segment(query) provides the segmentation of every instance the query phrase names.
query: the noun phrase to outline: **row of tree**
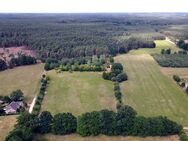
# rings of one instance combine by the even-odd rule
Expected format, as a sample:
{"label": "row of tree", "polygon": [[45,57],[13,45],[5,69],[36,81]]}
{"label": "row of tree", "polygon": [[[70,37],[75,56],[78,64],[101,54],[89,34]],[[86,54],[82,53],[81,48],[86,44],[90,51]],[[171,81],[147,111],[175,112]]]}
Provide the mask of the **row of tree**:
{"label": "row of tree", "polygon": [[6,141],[10,141],[20,139],[19,141],[32,141],[35,133],[45,134],[50,132],[54,134],[64,135],[73,133],[77,132],[82,136],[95,136],[100,134],[109,135],[121,135],[125,136],[129,135],[140,136],[162,136],[178,134],[181,132],[182,128],[181,126],[165,117],[160,117],[162,116],[156,117],[148,118],[140,116],[136,116],[137,114],[135,110],[129,106],[124,105],[120,107],[117,111],[117,113],[109,110],[105,110],[89,112],[85,113],[81,115],[77,118],[70,113],[61,113],[57,114],[53,117],[50,112],[45,111],[37,116],[32,114],[26,113],[22,113],[18,118],[17,123],[14,130],[6,137]]}
{"label": "row of tree", "polygon": [[8,68],[14,68],[12,67],[27,65],[36,64],[37,62],[36,58],[29,56],[28,56],[21,54],[22,55],[18,55],[18,57],[13,57],[10,59],[11,60],[7,62],[2,59],[0,59],[0,71],[5,70]]}

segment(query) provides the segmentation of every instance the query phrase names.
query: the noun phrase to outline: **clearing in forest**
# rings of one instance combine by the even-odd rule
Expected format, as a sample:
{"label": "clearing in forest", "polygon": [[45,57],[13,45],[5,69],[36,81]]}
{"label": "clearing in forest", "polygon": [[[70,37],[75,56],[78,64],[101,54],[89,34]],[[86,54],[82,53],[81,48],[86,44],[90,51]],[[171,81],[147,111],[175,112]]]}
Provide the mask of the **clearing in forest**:
{"label": "clearing in forest", "polygon": [[157,40],[155,41],[156,47],[154,48],[143,48],[135,50],[132,50],[128,53],[134,55],[147,54],[160,53],[161,51],[161,49],[166,49],[170,48],[173,52],[176,51],[182,50],[178,48],[173,44],[165,40]]}
{"label": "clearing in forest", "polygon": [[42,111],[47,110],[51,112],[53,114],[65,112],[70,112],[76,115],[79,115],[86,112],[90,112],[95,110],[108,109],[115,110],[116,106],[116,102],[115,97],[113,91],[113,82],[105,80],[102,79],[102,73],[94,72],[75,72],[69,73],[71,72],[56,73],[55,71],[51,71],[47,73],[50,77],[50,83],[48,87],[47,93],[44,98],[42,105]]}

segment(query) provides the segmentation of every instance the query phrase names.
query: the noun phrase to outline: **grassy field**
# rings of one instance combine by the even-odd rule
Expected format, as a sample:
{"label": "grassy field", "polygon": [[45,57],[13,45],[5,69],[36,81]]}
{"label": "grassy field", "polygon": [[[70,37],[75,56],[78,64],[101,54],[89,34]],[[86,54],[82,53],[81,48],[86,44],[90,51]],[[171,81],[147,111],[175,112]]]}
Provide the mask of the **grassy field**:
{"label": "grassy field", "polygon": [[81,136],[75,134],[71,135],[61,136],[56,135],[52,135],[48,134],[50,135],[38,136],[36,140],[37,141],[92,141],[90,140],[95,141],[179,141],[179,137],[175,135],[174,136],[162,137],[148,137],[144,138],[138,137],[127,137],[117,136],[119,137],[111,136],[105,136],[103,135],[95,137],[84,137],[86,138],[80,137]]}
{"label": "grassy field", "polygon": [[7,70],[0,72],[0,95],[10,95],[10,94],[13,90],[20,89],[24,92],[26,99],[26,101],[31,102],[34,97],[37,90],[38,85],[40,77],[43,71],[43,66],[42,64],[38,64],[38,65],[25,66]]}
{"label": "grassy field", "polygon": [[128,55],[122,55],[115,57],[115,60],[122,63],[129,77],[129,80],[121,85],[122,91],[124,95],[125,103],[135,108],[140,115],[149,116],[154,116],[161,115],[166,116],[175,121],[179,123],[183,124],[183,126],[188,126],[188,98],[180,88],[174,83],[173,83],[171,79],[162,73],[158,65],[151,56],[147,54],[139,55],[132,55],[126,54]]}
{"label": "grassy field", "polygon": [[135,50],[131,50],[129,53],[129,54],[136,55],[145,54],[160,53],[161,51],[161,49],[166,49],[170,48],[172,51],[177,51],[181,49],[178,48],[173,44],[165,40],[156,40],[155,42],[156,44],[156,48],[144,48]]}
{"label": "grassy field", "polygon": [[16,122],[16,116],[14,115],[10,116],[0,116],[0,141],[4,141],[5,138],[9,132],[13,129]]}
{"label": "grassy field", "polygon": [[71,73],[67,72],[57,74],[55,71],[54,71],[47,72],[51,79],[48,89],[48,91],[43,101],[42,110],[47,110],[53,113],[54,114],[62,112],[71,112],[76,115],[89,111],[104,109],[105,108],[115,110],[116,104],[115,98],[113,92],[113,84],[112,82],[103,80],[101,76],[102,75],[101,73],[91,72],[75,72]]}
{"label": "grassy field", "polygon": [[161,67],[161,71],[165,74],[171,78],[174,76],[172,75],[178,75],[182,78],[184,78],[187,82],[188,80],[188,68],[173,68]]}

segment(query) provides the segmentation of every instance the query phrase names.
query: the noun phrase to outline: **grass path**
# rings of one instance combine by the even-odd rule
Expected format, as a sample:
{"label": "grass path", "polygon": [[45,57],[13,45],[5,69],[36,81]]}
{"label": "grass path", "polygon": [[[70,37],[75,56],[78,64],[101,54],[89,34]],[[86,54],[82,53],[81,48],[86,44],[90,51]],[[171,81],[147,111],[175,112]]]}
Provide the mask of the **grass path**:
{"label": "grass path", "polygon": [[54,71],[51,71],[47,74],[50,76],[51,80],[48,89],[48,91],[43,101],[42,110],[48,110],[54,114],[61,112],[71,112],[76,115],[80,115],[82,113],[90,111],[99,110],[105,108],[115,110],[116,104],[115,98],[113,92],[113,83],[109,81],[103,80],[101,76],[102,75],[101,73],[93,72],[72,72],[74,73],[65,72],[62,74],[58,74]]}
{"label": "grass path", "polygon": [[124,100],[126,104],[130,105],[136,109],[139,115],[150,116],[154,116],[161,115],[166,116],[175,121],[179,123],[183,124],[183,126],[188,126],[188,98],[180,88],[174,83],[173,83],[171,79],[165,75],[160,71],[160,67],[158,65],[151,56],[147,54],[139,55],[132,55],[128,54],[126,55],[122,55],[115,57],[115,60],[122,63],[129,77],[128,81],[121,84],[122,91],[124,95]]}

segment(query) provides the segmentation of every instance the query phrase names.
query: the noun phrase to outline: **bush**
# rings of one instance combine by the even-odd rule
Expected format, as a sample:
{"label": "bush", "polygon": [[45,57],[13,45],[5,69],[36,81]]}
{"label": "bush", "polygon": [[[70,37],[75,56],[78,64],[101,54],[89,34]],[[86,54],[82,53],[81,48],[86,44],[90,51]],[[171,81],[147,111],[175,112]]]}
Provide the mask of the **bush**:
{"label": "bush", "polygon": [[115,96],[118,101],[121,101],[122,95],[123,94],[119,91],[115,91]]}
{"label": "bush", "polygon": [[85,113],[78,117],[77,132],[82,136],[91,136],[91,135],[95,136],[100,134],[101,132],[101,117],[100,112],[97,112],[96,111],[89,113]]}
{"label": "bush", "polygon": [[121,82],[125,81],[129,78],[128,77],[126,73],[121,73],[116,76],[116,81]]}
{"label": "bush", "polygon": [[116,125],[115,127],[115,121],[116,113],[112,112],[114,111],[105,110],[101,110],[100,112],[101,120],[101,129],[100,133],[102,134],[109,135],[114,135],[115,129]]}
{"label": "bush", "polygon": [[23,100],[23,92],[19,89],[20,90],[13,91],[10,95],[10,99],[13,101],[19,101]]}
{"label": "bush", "polygon": [[182,80],[180,78],[178,75],[173,75],[173,79],[178,83]]}
{"label": "bush", "polygon": [[31,129],[29,128],[21,127],[23,128],[19,128],[15,129],[9,133],[10,134],[6,137],[5,141],[32,141],[34,138],[34,136]]}
{"label": "bush", "polygon": [[5,61],[1,59],[0,60],[0,71],[7,69],[7,66]]}
{"label": "bush", "polygon": [[70,113],[58,113],[60,114],[56,114],[53,119],[52,128],[52,132],[55,134],[59,134],[63,135],[72,133],[76,132],[77,124],[77,122],[76,117],[75,117]]}
{"label": "bush", "polygon": [[115,134],[118,135],[131,135],[132,132],[130,131],[133,129],[134,125],[134,121],[136,117],[136,113],[137,114],[135,110],[131,107],[126,105],[122,106],[118,109],[118,111],[116,115],[116,127]]}
{"label": "bush", "polygon": [[179,134],[180,140],[181,141],[188,141],[188,137],[184,131],[181,131],[180,136]]}
{"label": "bush", "polygon": [[36,121],[35,124],[36,124],[35,131],[37,133],[42,133],[40,134],[49,133],[51,130],[51,125],[53,117],[52,117],[51,113],[47,111],[43,111],[39,116]]}

